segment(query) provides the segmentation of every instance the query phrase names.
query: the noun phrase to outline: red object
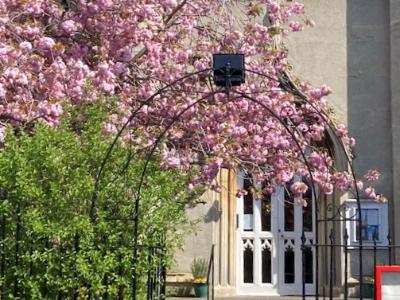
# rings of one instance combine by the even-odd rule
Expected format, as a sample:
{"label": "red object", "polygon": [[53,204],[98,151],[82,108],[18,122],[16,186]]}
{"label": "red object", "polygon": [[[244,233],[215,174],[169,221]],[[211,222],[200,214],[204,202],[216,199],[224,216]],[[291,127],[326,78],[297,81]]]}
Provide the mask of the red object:
{"label": "red object", "polygon": [[378,300],[382,300],[382,273],[385,272],[396,272],[400,273],[400,266],[376,266],[375,269],[375,299]]}

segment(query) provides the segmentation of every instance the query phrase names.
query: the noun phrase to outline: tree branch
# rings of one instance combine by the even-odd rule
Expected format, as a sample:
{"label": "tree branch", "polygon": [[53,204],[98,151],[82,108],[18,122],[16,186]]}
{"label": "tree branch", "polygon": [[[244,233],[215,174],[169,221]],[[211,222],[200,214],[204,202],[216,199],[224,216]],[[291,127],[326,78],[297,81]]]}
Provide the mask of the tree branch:
{"label": "tree branch", "polygon": [[172,11],[170,15],[168,15],[164,22],[165,25],[167,25],[178,11],[187,3],[187,0],[183,0],[181,4],[180,4]]}

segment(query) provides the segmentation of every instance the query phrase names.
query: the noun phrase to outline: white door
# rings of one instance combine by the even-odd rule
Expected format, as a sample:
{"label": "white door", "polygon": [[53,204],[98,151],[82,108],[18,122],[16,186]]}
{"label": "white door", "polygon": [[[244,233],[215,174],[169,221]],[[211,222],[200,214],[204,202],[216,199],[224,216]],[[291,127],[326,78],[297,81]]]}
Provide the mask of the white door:
{"label": "white door", "polygon": [[314,290],[315,275],[314,268],[315,255],[312,247],[308,247],[304,252],[304,271],[303,269],[302,252],[301,248],[302,244],[302,230],[304,226],[305,245],[313,244],[314,236],[314,212],[312,202],[312,191],[310,188],[303,198],[307,199],[308,206],[304,207],[297,204],[297,198],[292,198],[285,188],[282,187],[277,190],[275,199],[278,199],[278,236],[279,268],[278,272],[279,292],[280,295],[301,295],[303,287],[303,271],[304,274],[306,294],[314,294]]}
{"label": "white door", "polygon": [[[253,197],[251,180],[245,177],[241,172],[238,177],[238,187],[247,191],[247,195],[237,197],[237,293],[241,295],[302,295],[302,278],[303,272],[301,246],[301,237],[303,224],[307,244],[312,243],[314,224],[311,192],[304,196],[309,198],[307,209],[297,204],[297,199],[291,199],[284,188],[279,188],[271,196]],[[315,280],[314,263],[315,259],[313,251],[309,250],[305,252],[305,277],[307,294],[313,294]]]}

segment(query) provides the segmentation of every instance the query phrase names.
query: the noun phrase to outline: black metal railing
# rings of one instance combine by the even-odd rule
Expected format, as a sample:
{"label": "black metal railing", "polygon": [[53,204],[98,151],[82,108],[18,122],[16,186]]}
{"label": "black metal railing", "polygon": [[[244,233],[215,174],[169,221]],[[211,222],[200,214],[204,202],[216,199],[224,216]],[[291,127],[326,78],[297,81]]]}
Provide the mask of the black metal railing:
{"label": "black metal railing", "polygon": [[[126,279],[131,276],[131,258],[127,255],[132,239],[122,239],[111,246],[107,248],[107,252],[100,247],[93,250],[100,256],[113,257],[112,266],[103,274],[101,279],[103,290],[100,295],[91,291],[95,290],[81,273],[80,264],[87,250],[84,244],[85,240],[78,235],[72,236],[68,239],[57,239],[51,236],[37,236],[27,230],[20,218],[21,211],[17,209],[14,223],[7,220],[4,215],[0,220],[0,300],[11,299],[31,299],[37,297],[44,299],[79,299],[81,291],[87,291],[88,297],[95,299],[115,299],[120,300],[129,298],[129,284]],[[144,268],[145,272],[141,272],[141,290],[144,298],[148,300],[160,300],[165,299],[166,289],[165,285],[166,279],[166,250],[164,241],[160,240],[157,244],[139,246],[139,254],[148,259],[147,264]],[[66,287],[58,282],[75,280],[76,284]],[[102,247],[111,242],[103,235],[100,239]],[[27,284],[33,284],[37,286],[36,296],[32,295],[32,290]],[[45,274],[49,274],[57,280],[48,281]],[[92,261],[92,268],[96,268],[96,261]],[[114,295],[110,294],[111,289],[116,291]]]}
{"label": "black metal railing", "polygon": [[165,251],[164,246],[158,247],[152,247],[148,249],[148,264],[152,267],[148,270],[147,279],[147,300],[160,300],[165,299],[166,291],[166,272]]}
{"label": "black metal railing", "polygon": [[[341,239],[336,238],[335,232],[332,228],[329,235],[329,242],[325,244],[318,244],[306,243],[306,239],[303,234],[301,242],[303,272],[302,276],[303,286],[302,292],[303,298],[310,297],[329,299],[340,296],[345,300],[349,299],[349,297],[363,300],[368,296],[363,294],[363,283],[367,277],[374,278],[374,271],[376,266],[383,265],[396,265],[395,249],[400,249],[400,245],[393,245],[390,233],[385,237],[386,241],[379,240],[376,233],[373,234],[372,241],[365,242],[361,245],[357,242],[351,242],[346,228]],[[318,280],[319,284],[315,286],[315,293],[309,294],[306,293],[306,270],[305,255],[306,251],[311,251],[314,253],[323,249],[326,249],[322,266],[327,272]],[[361,263],[365,266],[370,265],[370,272],[364,272],[361,276],[355,272],[351,273],[351,267],[349,264],[352,255],[358,256],[360,248],[363,254]],[[351,277],[356,278],[358,282],[353,282],[353,287],[357,287],[350,296],[350,287],[349,280]],[[382,259],[377,259],[379,254]],[[337,295],[339,289],[341,295]],[[338,261],[338,256],[340,259],[340,264]],[[343,262],[343,268],[340,267]]]}
{"label": "black metal railing", "polygon": [[[208,289],[207,294],[207,300],[214,300],[214,287],[215,281],[214,262],[214,254],[215,244],[213,244],[211,248],[210,258],[209,261],[207,275],[207,285]],[[210,280],[210,276],[211,278],[211,283]],[[211,292],[211,297],[210,295]]]}

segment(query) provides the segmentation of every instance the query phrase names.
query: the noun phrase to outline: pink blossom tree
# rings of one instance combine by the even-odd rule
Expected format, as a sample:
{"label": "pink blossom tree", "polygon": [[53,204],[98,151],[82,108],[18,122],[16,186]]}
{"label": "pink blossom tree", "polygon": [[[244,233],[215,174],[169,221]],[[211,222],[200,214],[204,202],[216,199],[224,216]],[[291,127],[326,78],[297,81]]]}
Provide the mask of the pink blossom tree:
{"label": "pink blossom tree", "polygon": [[[98,101],[101,96],[116,104],[116,109],[110,109],[109,121],[104,126],[104,134],[115,134],[124,123],[128,125],[123,133],[124,140],[144,149],[153,145],[159,134],[168,128],[160,141],[159,154],[162,166],[187,171],[197,169],[188,185],[188,190],[205,183],[218,190],[215,179],[220,168],[243,168],[251,172],[256,180],[284,185],[296,175],[315,181],[327,195],[336,187],[342,190],[354,190],[355,182],[349,172],[335,170],[333,159],[324,147],[318,147],[329,130],[338,136],[349,154],[355,143],[343,125],[337,125],[329,120],[327,97],[331,91],[326,85],[314,89],[306,83],[298,83],[294,92],[282,86],[282,78],[288,70],[287,51],[277,40],[314,23],[305,17],[304,5],[295,1],[261,0],[250,1],[228,0],[10,0],[0,0],[0,107],[1,135],[4,136],[4,127],[8,124],[19,127],[38,122],[44,122],[51,126],[57,126],[64,106]],[[210,69],[212,53],[244,53],[246,61],[246,84],[234,88],[229,96],[223,93],[213,94],[215,88],[205,72],[178,80],[190,73]],[[297,184],[290,189],[297,194],[305,193],[306,187]],[[367,186],[365,192],[371,197],[376,197],[373,187]],[[269,22],[263,26],[259,19],[266,15]],[[140,108],[135,118],[130,118],[131,112]],[[162,89],[160,93],[149,101],[144,101]]]}

